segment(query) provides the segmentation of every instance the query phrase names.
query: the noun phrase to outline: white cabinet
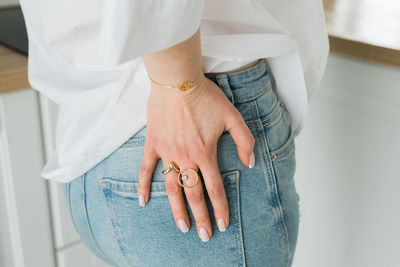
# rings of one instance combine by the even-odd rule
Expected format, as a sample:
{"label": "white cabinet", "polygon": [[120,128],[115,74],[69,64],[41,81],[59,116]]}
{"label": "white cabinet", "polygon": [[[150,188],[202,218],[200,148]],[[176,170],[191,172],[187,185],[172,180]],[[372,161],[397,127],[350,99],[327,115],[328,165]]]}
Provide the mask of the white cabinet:
{"label": "white cabinet", "polygon": [[[57,266],[62,267],[107,267],[108,265],[96,257],[82,242],[74,227],[66,207],[65,199],[62,187],[60,183],[49,181],[47,181],[49,185],[50,205],[52,217],[57,262]],[[56,105],[47,98],[41,95],[39,99],[39,103],[41,112],[41,117],[43,133],[43,140],[45,149],[44,153],[46,158],[49,158],[54,148],[55,141],[55,136],[54,136],[57,118],[57,114],[58,110]]]}
{"label": "white cabinet", "polygon": [[79,244],[75,245],[70,248],[58,251],[58,259],[59,267],[89,267],[87,266],[94,267],[104,267],[108,266],[101,260],[96,256],[90,252],[86,246],[81,242]]}
{"label": "white cabinet", "polygon": [[4,267],[41,266],[55,266],[55,256],[53,252],[53,244],[51,218],[49,211],[47,184],[39,175],[44,162],[37,94],[32,90],[22,90],[16,92],[0,95],[0,202],[1,212],[0,223],[1,227],[0,246],[0,266]]}
{"label": "white cabinet", "polygon": [[[61,184],[52,181],[48,181],[51,204],[51,212],[53,221],[53,225],[56,249],[62,249],[62,248],[80,240],[79,236],[75,230],[69,214],[67,211],[63,190]],[[41,112],[41,116],[43,133],[44,151],[46,159],[49,158],[55,147],[55,135],[54,137],[58,110],[56,105],[43,95],[40,95],[39,102]]]}
{"label": "white cabinet", "polygon": [[53,136],[57,109],[52,103],[32,89],[28,89],[0,95],[0,267],[51,267],[55,266],[72,267],[104,267],[109,266],[101,261],[84,246],[74,228],[66,209],[65,200],[61,185],[44,179],[40,175],[41,170],[47,158],[53,149],[54,140]]}

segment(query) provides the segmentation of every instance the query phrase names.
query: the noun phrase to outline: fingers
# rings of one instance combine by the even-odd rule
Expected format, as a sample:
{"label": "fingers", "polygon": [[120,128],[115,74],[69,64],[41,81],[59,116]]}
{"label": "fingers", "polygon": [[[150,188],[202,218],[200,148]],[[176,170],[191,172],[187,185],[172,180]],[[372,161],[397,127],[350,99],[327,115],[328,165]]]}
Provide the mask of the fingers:
{"label": "fingers", "polygon": [[[175,222],[178,228],[184,233],[188,231],[190,227],[190,223],[183,194],[184,191],[194,217],[199,238],[204,242],[208,241],[212,234],[212,228],[203,189],[201,177],[193,188],[185,187],[185,190],[178,182],[178,173],[172,170],[165,174],[165,182],[166,190]],[[145,146],[145,149],[139,173],[138,193],[139,197],[139,204],[143,205],[148,202],[152,177],[155,166],[159,157],[155,151],[149,146]],[[193,168],[199,175],[199,168],[191,162],[182,160],[179,164],[171,159],[167,158],[162,158],[164,167],[164,170],[170,167],[170,162],[175,162],[177,167],[183,169]],[[181,173],[186,176],[186,180],[181,178],[181,182],[186,186],[192,186],[197,180],[196,174],[189,170],[186,170]],[[218,204],[218,198],[212,197],[217,200],[217,214],[224,214],[219,210],[223,210],[223,206],[228,204]],[[212,189],[216,186],[222,187],[217,183],[214,185],[210,185]],[[228,223],[229,219],[225,214],[220,216],[226,218]],[[220,193],[225,192],[217,189]],[[214,192],[210,194],[214,197]],[[226,196],[222,201],[226,201]],[[221,183],[221,177],[218,181]]]}
{"label": "fingers", "polygon": [[213,150],[207,158],[199,164],[199,168],[201,169],[204,182],[210,199],[213,207],[215,219],[218,227],[221,232],[225,231],[229,224],[229,208],[224,187],[222,178],[219,169],[217,162],[217,152],[216,154],[217,145],[215,145]]}
{"label": "fingers", "polygon": [[235,107],[233,115],[229,117],[232,118],[228,120],[226,127],[230,133],[237,147],[238,155],[243,164],[250,168],[254,167],[255,159],[253,150],[255,142],[255,139],[239,111]]}
{"label": "fingers", "polygon": [[159,157],[157,153],[153,150],[152,146],[148,145],[146,141],[144,153],[141,164],[139,172],[138,195],[139,205],[144,206],[148,202],[150,193],[150,187],[154,169]]}
{"label": "fingers", "polygon": [[[200,176],[196,185],[190,188],[185,186],[184,191],[187,199],[196,222],[196,226],[199,238],[204,242],[208,241],[212,234],[212,229],[209,215],[204,193],[201,178],[200,180]],[[186,186],[192,186],[196,181],[196,174],[189,170],[182,171],[182,174],[187,176],[187,179],[182,182]],[[186,166],[182,169],[193,168],[198,174],[199,172],[198,168],[194,163],[182,161],[181,166]]]}
{"label": "fingers", "polygon": [[[173,215],[177,226],[183,233],[189,232],[190,225],[185,202],[182,188],[177,181],[177,172],[171,170],[166,174],[164,174],[165,178],[165,182],[166,190],[170,204]],[[170,167],[170,163],[174,160],[167,158],[163,159],[164,170]],[[180,166],[176,163],[177,167]]]}

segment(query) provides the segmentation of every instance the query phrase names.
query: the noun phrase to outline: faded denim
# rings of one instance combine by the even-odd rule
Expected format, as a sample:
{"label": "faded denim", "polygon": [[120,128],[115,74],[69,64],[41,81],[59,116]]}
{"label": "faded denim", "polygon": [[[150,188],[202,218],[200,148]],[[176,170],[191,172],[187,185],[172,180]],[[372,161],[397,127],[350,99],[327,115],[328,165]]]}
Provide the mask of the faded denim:
{"label": "faded denim", "polygon": [[294,175],[296,167],[294,137],[290,125],[290,117],[287,110],[275,93],[272,81],[267,69],[266,61],[262,60],[255,65],[237,72],[217,74],[206,73],[206,76],[215,82],[240,112],[255,138],[255,166],[251,169],[242,164],[238,157],[235,143],[228,132],[224,132],[218,143],[218,163],[223,180],[230,210],[230,224],[225,232],[219,232],[213,215],[211,203],[206,193],[206,199],[211,219],[213,234],[208,242],[202,243],[197,234],[194,217],[186,200],[191,226],[189,232],[183,234],[176,226],[165,189],[162,159],[158,161],[154,172],[150,199],[146,206],[139,206],[137,192],[139,170],[144,150],[146,127],[140,130],[115,151],[88,172],[64,186],[67,204],[76,229],[84,242],[98,257],[114,266],[205,266],[209,267],[234,266],[266,266],[277,267],[290,266],[292,262],[298,234],[299,214],[298,196],[295,188]]}

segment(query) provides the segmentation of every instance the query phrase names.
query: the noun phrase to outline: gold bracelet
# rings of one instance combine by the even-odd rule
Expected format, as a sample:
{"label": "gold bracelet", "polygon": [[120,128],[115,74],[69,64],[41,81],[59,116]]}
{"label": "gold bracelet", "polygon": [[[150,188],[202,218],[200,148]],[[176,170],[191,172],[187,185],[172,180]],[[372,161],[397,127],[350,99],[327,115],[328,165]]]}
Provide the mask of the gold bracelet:
{"label": "gold bracelet", "polygon": [[197,77],[194,81],[184,81],[179,84],[181,85],[176,86],[163,84],[159,83],[151,78],[149,74],[148,76],[150,80],[158,85],[163,87],[176,89],[180,91],[186,91],[190,89],[195,86],[201,76],[202,72],[201,70],[199,74]]}

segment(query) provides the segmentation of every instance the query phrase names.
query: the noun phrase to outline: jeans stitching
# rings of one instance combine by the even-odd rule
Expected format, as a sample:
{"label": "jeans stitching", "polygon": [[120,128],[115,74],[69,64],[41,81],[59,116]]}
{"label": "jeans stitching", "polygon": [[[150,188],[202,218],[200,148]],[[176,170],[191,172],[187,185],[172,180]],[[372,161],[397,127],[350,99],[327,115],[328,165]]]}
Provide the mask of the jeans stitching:
{"label": "jeans stitching", "polygon": [[74,216],[72,212],[71,204],[70,189],[71,183],[68,183],[67,188],[67,196],[68,210],[71,216],[71,220],[76,230],[77,228],[78,230],[78,228],[75,222]]}
{"label": "jeans stitching", "polygon": [[281,103],[282,103],[280,99],[278,99],[272,111],[264,118],[262,120],[263,127],[267,127],[265,126],[271,127],[277,123],[282,116],[284,109],[281,105]]}
{"label": "jeans stitching", "polygon": [[102,188],[103,195],[105,203],[107,214],[112,226],[112,232],[117,242],[120,249],[121,254],[122,254],[124,259],[126,262],[127,266],[129,266],[128,257],[124,246],[122,242],[122,237],[118,227],[115,224],[114,220],[112,220],[112,217],[115,217],[112,205],[107,204],[109,203],[107,199],[106,194],[104,189],[112,191],[112,189],[104,188]]}
{"label": "jeans stitching", "polygon": [[237,197],[236,202],[237,204],[235,208],[237,212],[238,218],[238,223],[239,233],[238,233],[240,241],[239,248],[241,248],[239,255],[241,255],[241,263],[242,263],[244,267],[246,266],[245,254],[244,249],[244,245],[243,238],[241,217],[240,202],[240,193],[239,182],[240,184],[239,177],[239,171],[237,171],[235,175],[235,181],[234,179],[235,185],[235,189],[237,193]]}
{"label": "jeans stitching", "polygon": [[70,196],[69,197],[70,193],[70,183],[65,183],[67,184],[64,184],[65,195],[66,199],[67,211],[72,215],[71,211]]}
{"label": "jeans stitching", "polygon": [[235,98],[235,103],[239,104],[247,102],[253,101],[262,96],[265,94],[272,92],[272,87],[271,83],[268,83],[266,88],[263,88],[265,89],[259,91],[255,96],[243,98]]}
{"label": "jeans stitching", "polygon": [[[236,199],[232,204],[232,210],[236,211],[237,217],[238,232],[235,232],[235,241],[237,241],[235,245],[236,245],[236,249],[238,257],[238,260],[240,264],[239,266],[246,266],[245,259],[244,246],[242,228],[241,222],[240,199],[239,178],[239,174],[240,176],[239,170],[232,170],[234,171],[230,171],[222,173],[221,174],[221,175],[225,185],[226,184],[229,186],[233,185],[234,188],[232,190],[236,192]],[[235,177],[232,179],[228,178],[231,176]]]}
{"label": "jeans stitching", "polygon": [[271,160],[270,156],[268,156],[269,160],[268,159],[271,168],[270,171],[272,174],[273,184],[273,188],[274,198],[276,199],[277,205],[276,209],[277,213],[277,218],[282,231],[283,237],[285,239],[285,243],[284,246],[286,247],[287,251],[288,259],[286,260],[289,260],[290,252],[288,238],[288,233],[286,223],[284,219],[282,204],[280,199],[280,195],[278,191],[277,182],[277,178],[275,168]]}
{"label": "jeans stitching", "polygon": [[107,256],[105,254],[95,239],[93,233],[90,222],[88,216],[87,210],[86,185],[86,173],[85,173],[82,178],[81,186],[82,194],[82,206],[81,204],[83,215],[84,213],[84,218],[87,228],[88,234],[89,232],[89,237],[97,249],[100,254],[109,262],[111,262],[114,266],[115,264],[113,260],[112,260]]}
{"label": "jeans stitching", "polygon": [[[287,227],[283,217],[283,211],[282,206],[277,188],[277,179],[270,152],[269,149],[269,143],[263,126],[260,130],[261,139],[263,143],[263,149],[265,169],[263,168],[267,173],[265,180],[269,188],[272,198],[276,200],[277,206],[273,205],[273,210],[274,216],[278,223],[281,230],[281,233],[286,241],[286,244],[288,244],[288,236]],[[281,244],[286,248],[287,256],[287,265],[288,263],[290,254],[289,245]],[[257,102],[255,102],[256,106],[256,111],[259,116],[259,108]]]}
{"label": "jeans stitching", "polygon": [[272,161],[278,161],[286,158],[292,152],[293,148],[294,138],[294,134],[292,130],[290,130],[290,132],[288,140],[279,148],[275,150],[271,151],[271,155],[275,155],[276,157],[277,158]]}
{"label": "jeans stitching", "polygon": [[141,146],[145,144],[145,137],[143,136],[138,136],[136,137],[132,137],[125,142],[124,143],[124,144],[119,147],[119,149],[123,149],[133,147]]}
{"label": "jeans stitching", "polygon": [[[292,129],[290,120],[290,116],[287,110],[283,108],[282,111],[282,115],[279,119],[287,119],[288,121],[289,132],[289,136],[288,138],[282,146],[278,148],[273,150],[270,152],[273,157],[273,161],[276,161],[281,160],[287,157],[293,149],[294,144],[294,132]],[[268,141],[268,135],[266,135]],[[279,121],[281,120],[277,120],[277,122]]]}

